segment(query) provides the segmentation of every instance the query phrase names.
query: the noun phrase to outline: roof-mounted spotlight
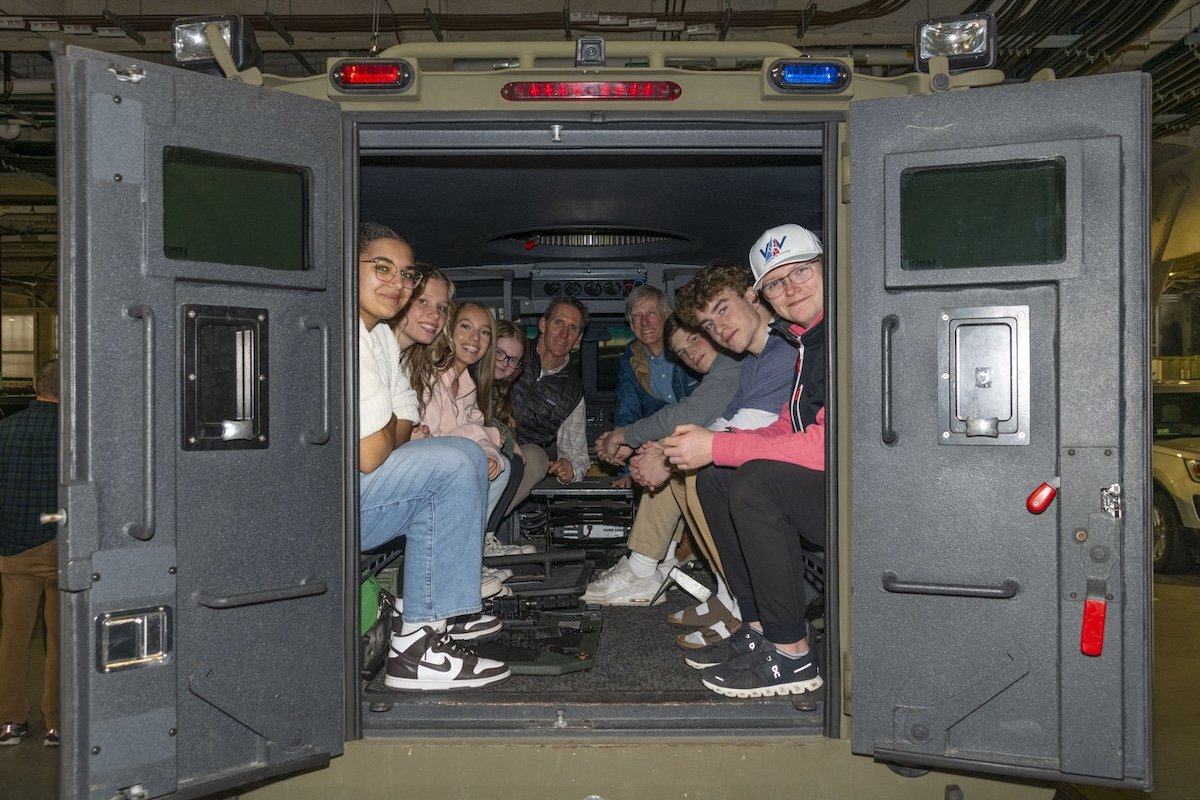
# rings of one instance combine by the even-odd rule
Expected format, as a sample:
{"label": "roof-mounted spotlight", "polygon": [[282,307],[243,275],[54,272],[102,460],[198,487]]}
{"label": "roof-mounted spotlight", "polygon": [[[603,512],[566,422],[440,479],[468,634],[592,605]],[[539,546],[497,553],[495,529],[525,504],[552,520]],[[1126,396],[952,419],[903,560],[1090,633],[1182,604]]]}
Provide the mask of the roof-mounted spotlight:
{"label": "roof-mounted spotlight", "polygon": [[[211,17],[197,17],[176,19],[172,26],[173,38],[172,54],[176,63],[185,68],[210,74],[229,76],[230,68],[235,73],[241,73],[253,68],[262,68],[263,58],[253,30],[239,15],[224,15]],[[223,52],[216,52],[206,33],[208,26],[214,26],[225,47]],[[221,63],[227,55],[232,62],[226,65]]]}
{"label": "roof-mounted spotlight", "polygon": [[995,21],[992,13],[985,12],[955,17],[947,17],[924,20],[917,24],[914,51],[915,68],[921,72],[929,72],[929,60],[941,55],[947,58],[951,73],[974,69],[985,69],[994,66],[996,58],[996,36]]}

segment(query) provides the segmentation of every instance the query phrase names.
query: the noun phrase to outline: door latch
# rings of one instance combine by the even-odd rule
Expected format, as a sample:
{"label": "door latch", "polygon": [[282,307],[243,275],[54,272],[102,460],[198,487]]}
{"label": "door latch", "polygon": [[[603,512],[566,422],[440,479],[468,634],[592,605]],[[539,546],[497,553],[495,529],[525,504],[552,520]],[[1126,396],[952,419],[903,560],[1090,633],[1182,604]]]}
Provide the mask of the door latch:
{"label": "door latch", "polygon": [[1123,510],[1123,503],[1121,497],[1122,491],[1119,483],[1113,483],[1108,487],[1101,490],[1101,509],[1115,519],[1121,519]]}

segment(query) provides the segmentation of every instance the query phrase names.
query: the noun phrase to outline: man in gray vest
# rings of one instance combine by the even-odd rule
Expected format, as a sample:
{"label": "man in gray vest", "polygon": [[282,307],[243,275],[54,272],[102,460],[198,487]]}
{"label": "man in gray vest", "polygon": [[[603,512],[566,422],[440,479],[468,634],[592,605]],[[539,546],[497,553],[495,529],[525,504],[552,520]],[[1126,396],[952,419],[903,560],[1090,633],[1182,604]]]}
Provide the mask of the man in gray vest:
{"label": "man in gray vest", "polygon": [[517,440],[522,447],[539,446],[546,450],[549,463],[548,473],[564,484],[581,480],[590,467],[586,436],[586,411],[582,381],[577,372],[568,368],[570,352],[582,339],[587,320],[587,309],[574,297],[560,296],[553,299],[538,322],[539,333],[523,371],[513,388],[513,404],[517,419]]}

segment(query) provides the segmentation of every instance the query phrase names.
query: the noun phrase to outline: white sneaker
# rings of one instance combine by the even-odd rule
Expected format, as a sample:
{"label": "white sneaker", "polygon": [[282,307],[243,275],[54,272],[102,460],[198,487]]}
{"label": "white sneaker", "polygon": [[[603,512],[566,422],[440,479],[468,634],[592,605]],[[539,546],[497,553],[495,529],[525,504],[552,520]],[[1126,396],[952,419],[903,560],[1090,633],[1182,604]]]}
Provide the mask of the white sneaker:
{"label": "white sneaker", "polygon": [[485,599],[497,596],[507,596],[511,594],[511,590],[503,583],[504,578],[494,574],[489,574],[488,568],[484,567],[484,571],[481,576],[481,598]]}
{"label": "white sneaker", "polygon": [[508,545],[501,543],[494,533],[485,533],[483,552],[484,557],[503,556],[522,554],[531,554],[536,552],[537,548],[533,544],[519,545]]}
{"label": "white sneaker", "polygon": [[490,575],[495,577],[502,582],[507,580],[513,576],[513,572],[511,569],[503,568],[493,568],[483,564],[482,569],[482,575]]}
{"label": "white sneaker", "polygon": [[[627,606],[650,605],[663,580],[663,576],[657,569],[649,576],[643,578],[636,575],[633,571],[627,556],[623,556],[614,566],[598,575],[588,586],[581,598],[583,602],[604,605]],[[665,602],[665,592],[654,604]]]}

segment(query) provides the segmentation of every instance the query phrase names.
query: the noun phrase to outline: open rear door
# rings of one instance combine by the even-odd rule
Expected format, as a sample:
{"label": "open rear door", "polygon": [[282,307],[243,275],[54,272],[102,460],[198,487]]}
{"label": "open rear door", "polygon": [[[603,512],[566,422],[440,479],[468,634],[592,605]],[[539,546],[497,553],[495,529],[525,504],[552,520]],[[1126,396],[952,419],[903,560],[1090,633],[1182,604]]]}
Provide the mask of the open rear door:
{"label": "open rear door", "polygon": [[340,117],[335,105],[117,56],[69,48],[57,54],[62,258],[63,474],[66,521],[62,536],[64,749],[61,796],[72,798],[195,796],[326,761],[342,749],[344,485],[342,395],[342,246]]}
{"label": "open rear door", "polygon": [[1148,541],[1148,76],[1122,74],[852,103],[851,107],[853,316],[853,751],[891,762],[1074,782],[1150,786],[1151,583]]}

